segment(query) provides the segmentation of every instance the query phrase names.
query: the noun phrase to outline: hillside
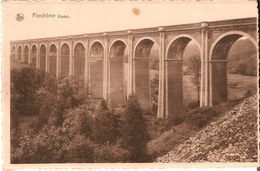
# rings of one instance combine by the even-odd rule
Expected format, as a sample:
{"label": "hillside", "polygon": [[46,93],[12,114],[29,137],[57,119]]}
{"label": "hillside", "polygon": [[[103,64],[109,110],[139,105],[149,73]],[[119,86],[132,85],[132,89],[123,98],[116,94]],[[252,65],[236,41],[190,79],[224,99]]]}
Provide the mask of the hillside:
{"label": "hillside", "polygon": [[204,129],[196,134],[195,136],[190,138],[182,143],[173,150],[167,154],[163,156],[156,159],[156,162],[162,163],[183,162],[250,162],[257,162],[257,142],[257,138],[258,134],[257,129],[257,112],[258,114],[257,94],[251,97],[246,99],[232,110],[228,112],[222,117],[218,121],[213,122]]}

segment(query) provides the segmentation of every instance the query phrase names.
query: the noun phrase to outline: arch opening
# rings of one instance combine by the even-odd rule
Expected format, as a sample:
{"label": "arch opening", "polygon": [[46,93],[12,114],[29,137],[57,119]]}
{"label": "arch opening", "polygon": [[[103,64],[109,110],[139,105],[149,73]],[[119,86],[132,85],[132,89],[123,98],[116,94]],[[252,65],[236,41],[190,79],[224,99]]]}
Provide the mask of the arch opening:
{"label": "arch opening", "polygon": [[100,42],[97,42],[93,43],[90,49],[89,56],[89,79],[90,97],[93,98],[103,98],[103,65],[104,49],[101,43]]}
{"label": "arch opening", "polygon": [[24,47],[24,62],[28,64],[29,48],[27,45]]}
{"label": "arch opening", "polygon": [[179,37],[171,42],[167,52],[166,67],[166,93],[167,91],[166,98],[166,111],[167,117],[172,116],[177,116],[181,114],[185,111],[188,111],[191,107],[200,106],[200,78],[201,80],[200,72],[201,68],[200,63],[200,50],[195,40],[188,37]]}
{"label": "arch opening", "polygon": [[18,46],[18,55],[17,53],[18,57],[18,60],[21,61],[22,51],[22,50],[21,46]]}
{"label": "arch opening", "polygon": [[49,54],[49,58],[48,62],[50,74],[56,75],[57,61],[57,48],[53,43],[50,47]]}
{"label": "arch opening", "polygon": [[69,76],[69,72],[70,58],[70,49],[68,45],[69,44],[64,43],[61,47],[61,78],[64,78]]}
{"label": "arch opening", "polygon": [[39,54],[40,58],[40,62],[39,60],[40,64],[40,69],[45,70],[46,68],[46,47],[43,43],[40,47],[40,56]]}
{"label": "arch opening", "polygon": [[36,61],[37,53],[37,49],[35,45],[32,46],[31,55],[31,62],[33,66],[36,66]]}
{"label": "arch opening", "polygon": [[142,108],[143,108],[144,112],[148,113],[157,114],[158,106],[158,101],[159,79],[159,49],[155,44],[155,42],[149,39],[144,39],[137,44],[134,55],[134,81],[135,91],[136,93]]}
{"label": "arch opening", "polygon": [[127,86],[128,66],[128,58],[126,50],[126,46],[124,42],[123,42],[119,40],[112,44],[109,54],[109,59],[108,63],[109,67],[109,96],[108,101],[111,106],[115,107],[120,106],[126,104],[127,96]]}
{"label": "arch opening", "polygon": [[84,76],[85,74],[85,48],[83,44],[81,43],[77,43],[74,49],[73,61],[74,63],[74,75],[77,76]]}
{"label": "arch opening", "polygon": [[256,48],[253,42],[242,34],[230,34],[221,38],[215,45],[212,51],[210,64],[211,78],[211,105],[217,105],[228,101],[232,101],[243,98],[247,97],[257,92],[257,55]]}
{"label": "arch opening", "polygon": [[16,58],[15,53],[16,52],[15,49],[16,51],[15,46],[13,46],[11,52],[11,58],[14,59]]}

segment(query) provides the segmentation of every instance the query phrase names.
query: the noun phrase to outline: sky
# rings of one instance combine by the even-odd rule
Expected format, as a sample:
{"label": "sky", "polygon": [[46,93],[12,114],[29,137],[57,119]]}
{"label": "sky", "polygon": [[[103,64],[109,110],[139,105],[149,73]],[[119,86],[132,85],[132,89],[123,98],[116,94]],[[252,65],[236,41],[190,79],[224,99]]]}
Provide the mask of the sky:
{"label": "sky", "polygon": [[[10,57],[10,40],[20,40],[38,38],[61,36],[111,31],[162,26],[191,23],[196,23],[206,21],[213,21],[231,19],[253,17],[257,17],[257,1],[236,1],[217,2],[215,1],[209,2],[199,1],[201,2],[191,1],[159,1],[150,2],[78,2],[10,2],[2,1],[2,33],[3,43],[2,45],[3,59]],[[34,12],[36,14],[55,14],[56,18],[41,18],[33,17]],[[24,20],[20,22],[16,20],[16,15],[21,12],[24,16]],[[58,15],[66,15],[70,18],[57,18]]]}
{"label": "sky", "polygon": [[[257,17],[257,3],[253,1],[249,1],[245,2],[240,2],[218,3],[214,2],[210,3],[166,3],[130,3],[114,2],[110,3],[98,2],[94,3],[74,2],[66,3],[22,2],[18,3],[8,2],[2,2],[3,6],[4,30],[4,37],[8,40],[18,40],[36,38],[57,36],[109,31],[151,27],[199,22],[240,18],[253,17]],[[33,13],[40,14],[46,13],[51,14],[56,14],[67,15],[71,18],[39,18],[33,17]],[[17,13],[23,13],[25,18],[23,22],[18,22],[15,17]]]}

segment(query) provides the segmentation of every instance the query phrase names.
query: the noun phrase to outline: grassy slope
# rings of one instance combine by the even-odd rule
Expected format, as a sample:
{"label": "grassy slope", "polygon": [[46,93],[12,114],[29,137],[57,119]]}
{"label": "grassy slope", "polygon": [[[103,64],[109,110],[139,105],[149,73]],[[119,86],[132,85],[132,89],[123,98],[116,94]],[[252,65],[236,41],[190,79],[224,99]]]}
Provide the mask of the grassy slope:
{"label": "grassy slope", "polygon": [[[218,114],[210,118],[209,122],[202,127],[200,128],[194,126],[190,124],[190,120],[187,114],[183,114],[187,117],[186,118],[185,122],[181,123],[180,125],[174,126],[170,129],[165,127],[167,123],[166,119],[160,119],[158,123],[157,123],[156,119],[146,119],[148,123],[148,129],[150,133],[151,135],[152,133],[152,140],[149,142],[147,146],[148,150],[148,154],[154,159],[157,157],[163,156],[183,142],[193,136],[199,131],[205,129],[210,123],[215,121],[221,118],[227,112],[231,110],[238,104],[242,101],[240,99],[239,101],[233,102],[227,102],[214,107]],[[192,109],[195,110],[197,109]]]}

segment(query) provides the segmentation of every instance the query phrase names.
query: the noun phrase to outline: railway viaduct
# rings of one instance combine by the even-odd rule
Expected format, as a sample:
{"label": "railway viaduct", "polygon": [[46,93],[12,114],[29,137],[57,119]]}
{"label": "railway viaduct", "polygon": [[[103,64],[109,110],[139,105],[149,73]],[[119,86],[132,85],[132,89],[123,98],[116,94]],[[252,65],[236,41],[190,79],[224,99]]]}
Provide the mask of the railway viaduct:
{"label": "railway viaduct", "polygon": [[[187,44],[191,41],[195,42],[200,52],[200,64],[201,68],[200,87],[200,106],[212,106],[227,101],[227,59],[228,53],[233,43],[241,37],[247,37],[257,47],[257,18],[244,18],[238,19],[178,25],[139,29],[77,35],[13,41],[10,42],[11,52],[11,58],[34,65],[44,70],[48,73],[54,74],[58,77],[64,77],[80,75],[85,77],[90,90],[90,94],[91,98],[104,98],[111,106],[124,105],[128,96],[134,91],[137,95],[140,103],[144,111],[151,111],[152,104],[150,80],[151,74],[149,71],[153,66],[158,72],[158,98],[157,117],[166,117],[170,115],[176,115],[183,112],[183,73],[182,69],[183,57],[183,53]],[[150,55],[152,47],[158,50],[157,60],[158,64],[155,68]]]}

